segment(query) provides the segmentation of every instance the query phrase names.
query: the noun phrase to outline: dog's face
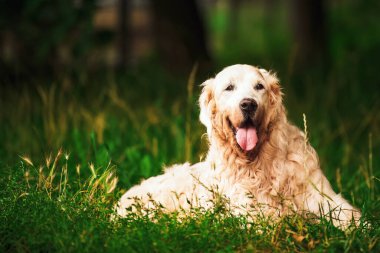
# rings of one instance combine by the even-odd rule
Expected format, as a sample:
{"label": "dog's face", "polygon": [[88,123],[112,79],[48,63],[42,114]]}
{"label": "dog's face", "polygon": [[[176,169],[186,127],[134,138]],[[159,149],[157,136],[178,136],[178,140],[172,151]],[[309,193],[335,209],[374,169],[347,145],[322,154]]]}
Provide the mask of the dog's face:
{"label": "dog's face", "polygon": [[235,147],[239,152],[246,153],[252,153],[265,136],[270,123],[275,116],[278,107],[281,102],[281,93],[277,78],[264,69],[260,69],[247,65],[234,65],[224,69],[213,78],[206,81],[200,99],[200,105],[201,109],[200,120],[207,128],[208,133],[211,139],[214,131],[229,140],[227,141]]}

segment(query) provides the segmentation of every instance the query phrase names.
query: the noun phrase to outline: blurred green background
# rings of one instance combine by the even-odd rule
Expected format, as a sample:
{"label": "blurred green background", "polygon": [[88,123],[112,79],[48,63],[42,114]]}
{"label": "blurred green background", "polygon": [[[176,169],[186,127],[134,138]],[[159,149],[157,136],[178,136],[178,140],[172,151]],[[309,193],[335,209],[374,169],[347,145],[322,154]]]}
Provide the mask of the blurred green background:
{"label": "blurred green background", "polygon": [[[40,161],[61,147],[71,156],[70,163],[84,165],[91,161],[100,168],[110,160],[117,165],[121,186],[128,187],[144,177],[159,174],[162,165],[188,160],[195,162],[202,158],[207,150],[207,142],[201,135],[206,131],[198,122],[197,98],[200,90],[199,84],[228,65],[239,63],[252,64],[276,71],[282,83],[290,120],[303,129],[302,113],[306,114],[310,141],[320,155],[322,166],[339,191],[359,190],[362,184],[372,184],[372,175],[379,176],[379,172],[370,172],[368,167],[378,168],[380,148],[380,92],[379,58],[380,54],[379,1],[339,0],[328,1],[310,0],[255,0],[207,0],[203,1],[151,0],[75,0],[69,1],[27,0],[1,1],[0,16],[0,160],[3,165],[13,164],[25,155]],[[373,154],[373,161],[368,159],[369,154]],[[342,188],[342,182],[349,186]]]}
{"label": "blurred green background", "polygon": [[[0,252],[237,252],[379,252],[380,225],[380,74],[380,0],[372,0],[97,0],[0,0]],[[251,64],[275,71],[280,79],[289,119],[301,129],[305,128],[303,118],[305,113],[308,137],[319,155],[321,167],[335,190],[362,212],[362,226],[343,232],[321,217],[319,223],[294,215],[273,224],[271,217],[251,222],[242,217],[231,217],[227,208],[216,207],[204,213],[196,212],[182,220],[177,214],[163,215],[158,211],[157,218],[131,216],[122,220],[110,221],[115,203],[128,188],[145,178],[160,174],[163,166],[188,161],[194,163],[204,158],[208,145],[204,127],[199,122],[198,100],[201,83],[229,65],[239,63]]]}

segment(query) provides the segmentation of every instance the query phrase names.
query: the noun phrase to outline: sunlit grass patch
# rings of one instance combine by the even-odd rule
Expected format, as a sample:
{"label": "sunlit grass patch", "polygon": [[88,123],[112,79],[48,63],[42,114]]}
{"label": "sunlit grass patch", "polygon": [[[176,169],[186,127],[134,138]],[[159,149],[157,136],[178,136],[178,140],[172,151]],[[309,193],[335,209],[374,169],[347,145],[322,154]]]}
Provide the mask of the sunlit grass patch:
{"label": "sunlit grass patch", "polygon": [[[49,155],[39,163],[26,156],[21,156],[19,165],[13,168],[14,172],[0,179],[0,198],[2,206],[0,214],[0,247],[1,251],[72,251],[91,252],[106,251],[111,252],[126,251],[141,252],[160,251],[212,252],[259,251],[290,252],[313,251],[375,251],[379,249],[379,220],[364,209],[364,216],[370,223],[345,231],[336,228],[326,219],[316,217],[309,219],[296,214],[284,217],[275,221],[268,217],[257,215],[254,220],[243,216],[238,217],[231,214],[222,201],[212,209],[193,209],[185,216],[179,212],[167,213],[158,208],[145,215],[130,212],[124,219],[113,219],[115,203],[120,195],[117,185],[117,173],[120,169],[105,159],[96,167],[92,162],[84,167],[70,163],[73,154],[60,149],[53,155]],[[364,200],[370,210],[380,205],[377,197],[370,201]]]}
{"label": "sunlit grass patch", "polygon": [[[65,198],[69,199],[79,197],[89,202],[108,203],[113,200],[113,193],[117,185],[118,179],[116,175],[116,166],[109,161],[105,167],[95,168],[94,164],[90,162],[86,168],[87,172],[83,173],[83,169],[79,163],[73,168],[69,168],[70,153],[64,153],[60,148],[55,156],[50,155],[45,159],[45,163],[35,166],[29,157],[21,156],[21,167],[26,185],[26,191],[21,195],[29,195],[28,191],[45,192],[49,199],[60,201]],[[82,173],[86,176],[81,178]]]}

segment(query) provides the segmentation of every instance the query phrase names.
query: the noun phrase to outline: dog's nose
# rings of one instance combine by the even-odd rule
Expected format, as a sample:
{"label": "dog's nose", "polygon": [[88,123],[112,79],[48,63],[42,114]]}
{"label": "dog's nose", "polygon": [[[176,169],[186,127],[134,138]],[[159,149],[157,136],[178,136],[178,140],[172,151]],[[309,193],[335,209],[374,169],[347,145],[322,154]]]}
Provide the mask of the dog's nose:
{"label": "dog's nose", "polygon": [[240,109],[246,114],[250,114],[255,112],[258,106],[256,101],[253,99],[248,98],[244,98],[240,103]]}

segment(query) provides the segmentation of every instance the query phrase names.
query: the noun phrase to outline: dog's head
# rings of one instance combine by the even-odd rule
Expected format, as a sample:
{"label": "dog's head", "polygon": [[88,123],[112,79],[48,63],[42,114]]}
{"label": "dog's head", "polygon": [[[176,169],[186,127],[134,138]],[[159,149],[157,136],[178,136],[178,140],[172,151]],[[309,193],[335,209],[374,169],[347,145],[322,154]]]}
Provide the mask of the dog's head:
{"label": "dog's head", "polygon": [[201,109],[200,120],[207,128],[209,138],[214,138],[213,134],[217,134],[220,139],[229,143],[239,152],[248,155],[257,151],[260,145],[268,135],[272,123],[274,122],[282,107],[282,95],[278,80],[275,75],[265,70],[248,65],[233,65],[224,69],[214,77],[202,83],[203,89],[199,100]]}

